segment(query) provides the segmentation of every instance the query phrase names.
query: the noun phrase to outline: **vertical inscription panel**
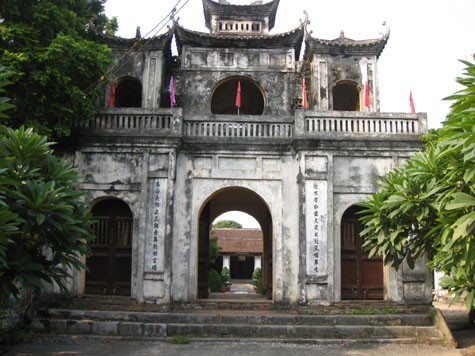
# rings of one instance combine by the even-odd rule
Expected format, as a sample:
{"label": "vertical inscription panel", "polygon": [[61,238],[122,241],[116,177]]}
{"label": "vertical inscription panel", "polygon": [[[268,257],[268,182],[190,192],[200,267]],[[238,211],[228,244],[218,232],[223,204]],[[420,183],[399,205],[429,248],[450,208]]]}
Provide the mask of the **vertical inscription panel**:
{"label": "vertical inscription panel", "polygon": [[148,192],[148,209],[145,252],[145,272],[163,272],[164,266],[164,248],[165,226],[166,195],[167,189],[167,178],[157,178],[149,180]]}
{"label": "vertical inscription panel", "polygon": [[320,181],[315,180],[311,181],[306,181],[305,191],[306,211],[306,272],[307,276],[327,276],[327,217],[328,211],[327,207],[328,201],[327,194],[328,185],[326,181]]}

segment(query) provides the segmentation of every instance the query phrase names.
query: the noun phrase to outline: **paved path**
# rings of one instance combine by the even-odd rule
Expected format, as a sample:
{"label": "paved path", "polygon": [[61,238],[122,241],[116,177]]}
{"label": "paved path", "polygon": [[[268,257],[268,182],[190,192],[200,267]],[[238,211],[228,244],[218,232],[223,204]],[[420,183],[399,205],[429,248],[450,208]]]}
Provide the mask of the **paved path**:
{"label": "paved path", "polygon": [[53,337],[48,338],[37,338],[32,343],[17,346],[8,351],[5,356],[71,355],[135,356],[166,356],[245,356],[310,356],[323,355],[328,356],[345,355],[358,356],[362,355],[387,356],[459,356],[464,355],[461,350],[444,348],[436,346],[387,344],[383,345],[376,344],[362,345],[315,345],[256,342],[193,342],[187,345],[175,345],[165,342],[127,341],[72,337]]}

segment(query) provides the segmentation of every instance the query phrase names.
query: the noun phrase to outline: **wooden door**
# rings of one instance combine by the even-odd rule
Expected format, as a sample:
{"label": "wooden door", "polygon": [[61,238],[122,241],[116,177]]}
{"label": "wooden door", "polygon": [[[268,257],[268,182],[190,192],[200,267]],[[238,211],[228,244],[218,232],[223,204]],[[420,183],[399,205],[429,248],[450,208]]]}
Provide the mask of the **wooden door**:
{"label": "wooden door", "polygon": [[131,263],[132,241],[132,218],[130,210],[125,203],[117,200],[112,200],[99,203],[92,211],[95,219],[94,230],[96,234],[96,238],[90,246],[93,254],[87,259],[87,266],[89,270],[86,275],[86,294],[93,294],[116,295],[125,295],[129,296],[131,292]]}
{"label": "wooden door", "polygon": [[367,254],[362,250],[362,239],[359,235],[362,229],[362,226],[358,219],[357,213],[357,208],[350,208],[343,216],[341,228],[341,299],[383,299],[383,265],[381,257],[374,257],[369,259]]}
{"label": "wooden door", "polygon": [[209,283],[209,246],[210,214],[210,208],[208,202],[203,209],[201,213],[199,221],[198,252],[198,298],[207,298],[209,295],[209,289],[208,291]]}

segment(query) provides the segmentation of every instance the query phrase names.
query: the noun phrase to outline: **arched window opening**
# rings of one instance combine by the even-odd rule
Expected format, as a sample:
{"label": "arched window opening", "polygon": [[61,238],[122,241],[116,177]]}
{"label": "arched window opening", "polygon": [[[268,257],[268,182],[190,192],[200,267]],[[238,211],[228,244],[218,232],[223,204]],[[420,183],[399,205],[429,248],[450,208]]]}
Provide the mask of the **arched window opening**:
{"label": "arched window opening", "polygon": [[116,91],[116,107],[141,107],[142,103],[142,86],[139,80],[135,78],[129,77],[125,77],[118,80]]}
{"label": "arched window opening", "polygon": [[337,84],[333,88],[333,110],[344,111],[360,111],[360,97],[357,83],[353,82],[342,82]]}
{"label": "arched window opening", "polygon": [[213,114],[236,115],[238,112],[236,105],[236,99],[238,86],[238,82],[240,82],[241,92],[241,106],[239,111],[239,114],[248,115],[262,115],[264,110],[264,97],[262,92],[258,86],[252,81],[243,77],[233,77],[233,78],[225,80],[216,87],[212,95],[211,102],[211,111]]}

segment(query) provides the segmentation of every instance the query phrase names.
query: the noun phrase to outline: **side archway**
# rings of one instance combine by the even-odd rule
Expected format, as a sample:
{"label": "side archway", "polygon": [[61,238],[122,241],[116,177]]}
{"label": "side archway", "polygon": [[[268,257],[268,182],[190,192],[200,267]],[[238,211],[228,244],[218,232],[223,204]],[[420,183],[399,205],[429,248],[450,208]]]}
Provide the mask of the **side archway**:
{"label": "side archway", "polygon": [[359,235],[363,228],[359,219],[358,212],[362,209],[357,206],[351,206],[344,212],[341,222],[341,299],[356,299],[360,300],[373,299],[383,299],[384,291],[384,275],[383,262],[381,257],[376,257],[369,258],[362,248],[363,240]]}
{"label": "side archway", "polygon": [[86,279],[85,290],[86,294],[125,295],[130,297],[131,291],[131,267],[133,219],[132,213],[128,205],[122,200],[115,198],[107,198],[101,200],[94,204],[91,210],[93,216],[96,221],[93,226],[96,235],[96,239],[91,244],[92,255],[86,260],[86,264],[89,270],[86,274]]}
{"label": "side archway", "polygon": [[241,107],[238,114],[249,115],[262,115],[264,111],[265,100],[262,89],[253,81],[245,77],[231,77],[220,82],[215,88],[211,97],[211,110],[212,114],[236,115],[238,112],[236,105],[236,100],[238,88],[238,84],[240,84]]}

